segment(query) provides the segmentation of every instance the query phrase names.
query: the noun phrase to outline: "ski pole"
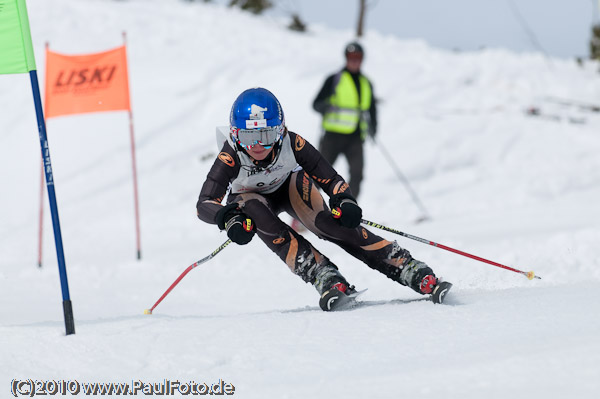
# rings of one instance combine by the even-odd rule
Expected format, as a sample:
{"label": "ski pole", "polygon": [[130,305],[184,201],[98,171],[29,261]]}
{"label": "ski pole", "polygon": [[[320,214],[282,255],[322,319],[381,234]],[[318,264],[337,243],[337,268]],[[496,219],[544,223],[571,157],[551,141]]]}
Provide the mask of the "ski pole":
{"label": "ski pole", "polygon": [[220,246],[209,255],[189,266],[174,282],[157,301],[152,307],[152,308],[144,310],[144,314],[152,314],[153,311],[158,305],[172,290],[185,276],[188,273],[193,269],[203,263],[211,259],[224,249],[228,245],[233,241],[229,239]]}
{"label": "ski pole", "polygon": [[541,277],[535,275],[533,271],[526,272],[492,261],[449,247],[444,245],[408,234],[389,227],[384,226],[361,218],[361,223],[376,228],[397,234],[404,237],[426,244],[436,247],[461,255],[511,271],[525,275],[530,281],[534,278],[541,279]]}
{"label": "ski pole", "polygon": [[404,174],[401,171],[389,153],[381,143],[373,137],[373,140],[377,145],[382,153],[394,170],[397,176],[404,185],[411,196],[413,201],[422,212],[422,216],[417,219],[416,223],[431,219],[431,218],[428,212],[414,190],[412,188]]}

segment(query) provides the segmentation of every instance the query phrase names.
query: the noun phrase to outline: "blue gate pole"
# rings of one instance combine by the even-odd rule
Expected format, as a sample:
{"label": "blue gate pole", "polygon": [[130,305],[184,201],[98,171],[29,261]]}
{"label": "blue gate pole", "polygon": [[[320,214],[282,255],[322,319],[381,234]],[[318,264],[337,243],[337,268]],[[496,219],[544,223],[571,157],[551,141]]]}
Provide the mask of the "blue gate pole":
{"label": "blue gate pole", "polygon": [[66,335],[75,334],[75,328],[72,307],[69,291],[64,254],[55,191],[51,161],[42,106],[36,69],[29,72],[31,82],[38,126],[39,135],[47,188],[53,226],[59,271],[63,301],[63,308],[66,331]]}

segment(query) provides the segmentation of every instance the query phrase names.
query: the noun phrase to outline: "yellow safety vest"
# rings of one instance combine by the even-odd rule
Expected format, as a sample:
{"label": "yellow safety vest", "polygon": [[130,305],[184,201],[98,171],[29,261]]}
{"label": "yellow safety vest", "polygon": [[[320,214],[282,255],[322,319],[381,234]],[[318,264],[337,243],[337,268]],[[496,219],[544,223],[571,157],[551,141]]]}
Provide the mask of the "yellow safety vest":
{"label": "yellow safety vest", "polygon": [[368,113],[371,106],[372,96],[371,87],[368,80],[364,76],[360,75],[359,80],[361,96],[359,105],[358,91],[350,73],[347,71],[342,71],[340,75],[339,80],[334,90],[334,94],[329,98],[330,106],[328,110],[324,115],[322,125],[325,131],[343,134],[349,134],[353,133],[360,121],[360,126],[361,138],[365,138],[368,132],[368,121],[360,115]]}

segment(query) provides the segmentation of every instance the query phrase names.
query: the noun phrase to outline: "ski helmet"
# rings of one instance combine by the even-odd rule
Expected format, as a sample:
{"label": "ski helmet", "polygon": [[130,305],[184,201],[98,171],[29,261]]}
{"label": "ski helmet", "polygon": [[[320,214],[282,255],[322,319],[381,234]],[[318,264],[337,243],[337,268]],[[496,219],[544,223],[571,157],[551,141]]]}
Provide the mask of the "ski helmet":
{"label": "ski helmet", "polygon": [[344,54],[347,58],[349,54],[359,55],[364,58],[364,51],[362,46],[357,42],[350,42],[345,48]]}
{"label": "ski helmet", "polygon": [[233,141],[245,149],[249,149],[256,144],[260,144],[268,148],[276,145],[281,142],[285,128],[284,114],[280,103],[277,99],[269,90],[262,88],[251,88],[241,93],[233,103],[230,114],[230,131]]}

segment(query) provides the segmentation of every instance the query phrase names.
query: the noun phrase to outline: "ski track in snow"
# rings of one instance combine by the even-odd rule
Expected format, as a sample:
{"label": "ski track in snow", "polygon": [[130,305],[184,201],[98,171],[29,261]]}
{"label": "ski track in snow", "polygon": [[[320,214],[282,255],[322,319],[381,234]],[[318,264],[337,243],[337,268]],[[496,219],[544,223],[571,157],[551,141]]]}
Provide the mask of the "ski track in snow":
{"label": "ski track in snow", "polygon": [[[367,167],[360,202],[366,219],[525,271],[532,270],[543,279],[528,281],[524,276],[381,231],[368,230],[399,243],[454,285],[446,305],[435,305],[368,268],[337,247],[306,232],[310,241],[335,262],[353,285],[366,289],[361,308],[339,313],[322,313],[315,290],[295,276],[257,239],[244,247],[233,245],[188,274],[150,316],[143,315],[187,266],[209,254],[227,238],[217,228],[196,220],[194,205],[216,149],[214,127],[226,124],[231,103],[242,90],[254,86],[266,86],[281,99],[289,128],[317,145],[320,119],[310,106],[324,78],[342,65],[341,50],[353,32],[314,27],[305,36],[285,30],[288,21],[254,16],[212,4],[165,1],[56,0],[27,2],[42,86],[45,40],[58,53],[89,53],[119,46],[122,30],[127,30],[131,91],[136,134],[143,260],[135,261],[135,235],[127,116],[123,113],[103,113],[51,119],[47,125],[77,334],[65,337],[55,249],[46,198],[42,269],[36,267],[39,194],[39,143],[28,78],[24,75],[0,76],[0,168],[5,188],[0,200],[0,396],[7,397],[12,379],[75,380],[82,382],[160,382],[165,379],[213,383],[222,379],[236,386],[235,398],[409,397],[430,398],[540,398],[593,397],[599,388],[600,361],[600,295],[596,288],[600,279],[600,158],[599,113],[551,101],[555,98],[600,104],[598,64],[576,65],[573,61],[496,49],[458,54],[431,48],[426,43],[368,31],[364,41],[367,52],[363,71],[372,78],[380,103],[380,141],[394,156],[433,219],[415,225],[421,212],[373,142],[366,145]],[[534,105],[561,120],[530,117],[524,111]],[[348,170],[342,159],[335,166],[343,176]],[[568,118],[585,119],[585,123],[569,123]]]}

